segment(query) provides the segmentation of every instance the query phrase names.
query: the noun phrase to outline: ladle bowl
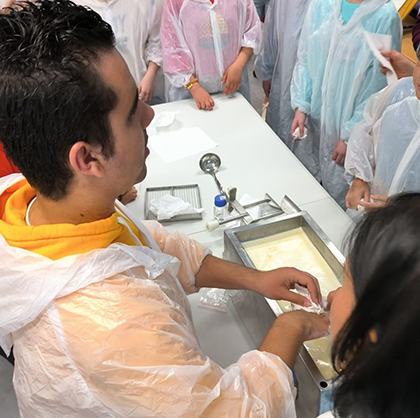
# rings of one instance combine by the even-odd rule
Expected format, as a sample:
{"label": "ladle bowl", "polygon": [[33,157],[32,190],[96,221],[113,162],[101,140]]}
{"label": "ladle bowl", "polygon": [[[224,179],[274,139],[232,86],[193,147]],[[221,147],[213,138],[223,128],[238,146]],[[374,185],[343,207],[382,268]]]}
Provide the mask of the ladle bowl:
{"label": "ladle bowl", "polygon": [[226,195],[221,184],[217,178],[216,175],[221,165],[221,159],[217,154],[213,153],[207,153],[200,158],[199,163],[200,168],[204,173],[212,175],[213,178],[218,188],[220,193]]}
{"label": "ladle bowl", "polygon": [[221,165],[221,160],[219,156],[217,154],[213,153],[207,153],[201,157],[199,161],[199,165],[202,171],[206,173],[217,173]]}

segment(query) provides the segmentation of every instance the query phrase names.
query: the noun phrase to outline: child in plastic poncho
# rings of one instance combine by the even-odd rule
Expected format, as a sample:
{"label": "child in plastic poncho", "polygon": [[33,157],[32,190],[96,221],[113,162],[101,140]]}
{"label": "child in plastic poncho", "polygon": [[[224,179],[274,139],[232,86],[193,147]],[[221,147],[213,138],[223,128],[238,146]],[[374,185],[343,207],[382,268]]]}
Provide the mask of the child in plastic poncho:
{"label": "child in plastic poncho", "polygon": [[291,99],[292,107],[295,111],[295,117],[291,127],[291,134],[298,128],[303,135],[306,115],[320,121],[320,145],[319,154],[322,185],[341,206],[345,209],[345,198],[348,188],[344,175],[344,163],[348,139],[353,126],[362,119],[364,108],[370,96],[386,86],[386,78],[381,73],[378,63],[369,49],[365,36],[364,31],[380,34],[387,34],[392,36],[392,49],[399,49],[401,41],[401,22],[392,0],[369,0],[348,2],[344,0],[313,0],[308,10],[302,30],[298,52],[298,60],[294,71],[291,89]]}
{"label": "child in plastic poncho", "polygon": [[353,130],[349,140],[345,165],[346,173],[352,181],[346,200],[347,207],[351,209],[357,209],[359,205],[368,208],[374,207],[379,204],[369,202],[371,198],[383,202],[388,197],[400,192],[413,191],[420,191],[420,61],[417,61],[413,77],[404,78],[371,97],[365,109],[364,118]]}
{"label": "child in plastic poncho", "polygon": [[279,137],[298,158],[318,181],[320,181],[319,152],[319,124],[309,116],[307,120],[309,137],[302,141],[294,141],[289,134],[295,113],[291,106],[290,87],[293,71],[296,61],[297,50],[302,26],[310,0],[272,0],[268,8],[264,26],[262,49],[255,62],[255,70],[259,79],[263,80],[263,86],[266,96],[270,96],[266,117],[266,121]]}
{"label": "child in plastic poncho", "polygon": [[165,86],[162,68],[162,52],[160,38],[160,27],[164,0],[73,0],[78,4],[87,6],[101,15],[101,17],[111,25],[116,38],[117,48],[124,58],[138,86],[140,99],[152,105],[166,102],[165,95]]}
{"label": "child in plastic poncho", "polygon": [[194,97],[198,108],[202,109],[211,110],[215,103],[209,95],[222,92],[227,95],[239,90],[249,102],[250,96],[248,76],[246,65],[253,53],[258,53],[261,40],[261,24],[252,0],[168,0],[165,4],[163,14],[161,32],[163,55],[163,70],[170,83],[168,91],[168,101],[174,101]]}
{"label": "child in plastic poncho", "polygon": [[[412,395],[420,392],[418,351],[420,328],[420,305],[417,300],[420,289],[420,193],[403,193],[394,196],[380,209],[368,213],[353,231],[348,241],[349,255],[346,263],[343,286],[329,294],[327,299],[330,306],[332,349],[332,361],[338,373],[334,389],[334,413],[325,413],[318,418],[378,418],[393,417],[417,418],[419,414],[417,397]],[[399,381],[399,385],[390,385],[390,381]]]}

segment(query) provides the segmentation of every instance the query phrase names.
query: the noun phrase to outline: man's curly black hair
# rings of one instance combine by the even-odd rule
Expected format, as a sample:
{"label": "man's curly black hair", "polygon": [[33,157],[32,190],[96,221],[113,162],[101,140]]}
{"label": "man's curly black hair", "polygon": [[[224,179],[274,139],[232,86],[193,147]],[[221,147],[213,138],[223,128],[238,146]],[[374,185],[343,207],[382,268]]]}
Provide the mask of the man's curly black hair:
{"label": "man's curly black hair", "polygon": [[112,136],[108,119],[109,112],[116,106],[116,95],[102,80],[98,72],[97,65],[100,55],[111,51],[115,45],[115,39],[111,28],[97,13],[66,0],[42,0],[22,3],[0,15],[0,138],[8,155],[38,192],[51,199],[58,200],[66,195],[72,176],[68,160],[68,153],[72,145],[79,141],[101,146],[105,157],[111,157],[114,151]]}

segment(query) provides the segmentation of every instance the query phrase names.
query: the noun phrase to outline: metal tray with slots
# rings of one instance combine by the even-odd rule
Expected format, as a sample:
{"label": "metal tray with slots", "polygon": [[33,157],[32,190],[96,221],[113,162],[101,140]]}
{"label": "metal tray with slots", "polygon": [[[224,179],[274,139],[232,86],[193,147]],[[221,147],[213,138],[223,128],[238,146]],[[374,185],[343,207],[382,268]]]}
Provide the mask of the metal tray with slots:
{"label": "metal tray with slots", "polygon": [[[158,199],[168,194],[181,199],[191,204],[196,209],[202,208],[200,192],[198,184],[189,184],[187,185],[166,186],[158,187],[151,187],[146,189],[145,196],[145,218],[148,220],[157,220],[157,217],[150,210],[150,202],[154,199]],[[196,220],[202,220],[202,213],[197,213],[195,214],[189,214],[177,215],[170,219],[160,221],[161,223],[168,222]]]}

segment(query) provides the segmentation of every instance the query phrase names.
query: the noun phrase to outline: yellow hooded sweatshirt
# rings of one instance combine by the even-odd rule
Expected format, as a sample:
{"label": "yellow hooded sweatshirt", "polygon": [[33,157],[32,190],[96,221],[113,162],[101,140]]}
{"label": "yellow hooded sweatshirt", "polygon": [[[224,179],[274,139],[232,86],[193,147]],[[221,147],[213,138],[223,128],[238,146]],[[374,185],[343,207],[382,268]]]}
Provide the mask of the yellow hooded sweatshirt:
{"label": "yellow hooded sweatshirt", "polygon": [[[29,203],[37,194],[25,179],[8,188],[0,197],[0,232],[9,244],[44,256],[54,260],[67,256],[77,254],[82,254],[95,249],[104,248],[116,242],[132,245],[137,244],[133,239],[126,226],[118,222],[118,216],[117,211],[109,217],[95,222],[81,224],[77,225],[65,224],[30,226],[26,224],[25,218]],[[124,218],[140,241],[145,244],[139,231],[128,219]]]}

